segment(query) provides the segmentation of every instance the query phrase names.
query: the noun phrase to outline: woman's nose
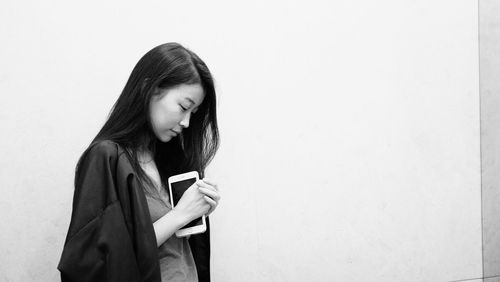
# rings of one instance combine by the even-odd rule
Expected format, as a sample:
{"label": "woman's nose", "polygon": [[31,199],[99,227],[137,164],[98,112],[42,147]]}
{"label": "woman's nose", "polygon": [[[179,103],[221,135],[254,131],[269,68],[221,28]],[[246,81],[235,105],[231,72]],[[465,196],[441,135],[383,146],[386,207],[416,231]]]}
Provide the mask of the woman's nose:
{"label": "woman's nose", "polygon": [[184,128],[190,127],[189,126],[190,113],[189,113],[185,115],[184,116],[182,120],[181,119],[180,125]]}

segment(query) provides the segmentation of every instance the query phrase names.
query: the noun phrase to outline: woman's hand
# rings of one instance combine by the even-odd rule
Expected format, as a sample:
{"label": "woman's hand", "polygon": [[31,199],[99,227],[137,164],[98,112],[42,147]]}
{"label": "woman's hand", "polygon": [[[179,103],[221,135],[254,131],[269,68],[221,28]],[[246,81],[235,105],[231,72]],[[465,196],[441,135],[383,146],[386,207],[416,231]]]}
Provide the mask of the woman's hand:
{"label": "woman's hand", "polygon": [[157,246],[160,246],[178,230],[193,220],[198,218],[205,214],[208,216],[216,207],[220,198],[217,186],[213,181],[206,179],[199,180],[188,188],[183,194],[174,208],[159,219],[153,224],[157,241]]}
{"label": "woman's hand", "polygon": [[211,209],[211,205],[206,201],[205,196],[206,195],[199,190],[200,183],[203,181],[199,180],[191,185],[183,194],[174,208],[174,210],[181,214],[186,220],[186,224],[193,220],[200,217],[205,214]]}
{"label": "woman's hand", "polygon": [[217,185],[215,182],[207,178],[205,178],[200,181],[198,181],[199,189],[199,191],[203,193],[205,195],[204,198],[209,205],[210,203],[210,209],[206,214],[206,216],[210,215],[215,209],[216,208],[221,197],[220,197]]}

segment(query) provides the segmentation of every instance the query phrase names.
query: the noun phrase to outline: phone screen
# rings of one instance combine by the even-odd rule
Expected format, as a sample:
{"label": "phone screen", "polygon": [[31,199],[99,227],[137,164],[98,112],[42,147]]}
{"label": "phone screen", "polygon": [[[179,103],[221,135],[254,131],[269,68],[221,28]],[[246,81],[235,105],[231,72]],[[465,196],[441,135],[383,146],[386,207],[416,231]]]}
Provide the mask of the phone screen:
{"label": "phone screen", "polygon": [[[175,207],[183,194],[190,186],[196,182],[196,178],[191,178],[184,180],[180,181],[171,183],[173,201]],[[192,221],[183,227],[181,229],[195,226],[203,224],[202,217],[201,217]]]}

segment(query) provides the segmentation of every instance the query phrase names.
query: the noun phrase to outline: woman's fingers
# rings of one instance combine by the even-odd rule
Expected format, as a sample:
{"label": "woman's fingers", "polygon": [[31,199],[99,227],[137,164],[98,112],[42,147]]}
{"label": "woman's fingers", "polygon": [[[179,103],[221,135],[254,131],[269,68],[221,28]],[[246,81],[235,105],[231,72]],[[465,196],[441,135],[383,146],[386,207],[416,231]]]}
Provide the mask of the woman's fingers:
{"label": "woman's fingers", "polygon": [[208,211],[206,215],[210,214],[214,211],[217,206],[220,199],[221,198],[219,194],[217,184],[213,181],[209,179],[205,178],[196,182],[198,185],[198,189],[203,195],[204,193],[204,198],[208,203],[211,207],[209,211]]}
{"label": "woman's fingers", "polygon": [[211,186],[217,191],[218,191],[218,187],[216,182],[208,178],[203,178],[201,182],[203,182]]}
{"label": "woman's fingers", "polygon": [[203,187],[214,191],[218,194],[219,194],[219,192],[216,186],[211,185],[201,180],[197,182],[195,183],[197,183],[199,187]]}
{"label": "woman's fingers", "polygon": [[215,191],[211,189],[199,186],[201,187],[197,188],[199,189],[199,191],[208,196],[217,202],[218,200],[219,202],[220,198],[219,194]]}
{"label": "woman's fingers", "polygon": [[214,211],[217,205],[217,202],[216,202],[211,198],[207,196],[204,196],[204,198],[208,203],[210,206],[210,208],[206,215],[208,216],[209,215]]}

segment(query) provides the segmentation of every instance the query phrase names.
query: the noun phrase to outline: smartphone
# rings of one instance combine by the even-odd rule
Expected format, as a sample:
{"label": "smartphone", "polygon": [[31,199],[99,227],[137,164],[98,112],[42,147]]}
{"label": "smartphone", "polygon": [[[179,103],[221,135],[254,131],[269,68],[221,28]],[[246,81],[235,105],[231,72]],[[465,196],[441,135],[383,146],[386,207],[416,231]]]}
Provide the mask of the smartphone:
{"label": "smartphone", "polygon": [[[197,171],[193,171],[181,174],[172,176],[168,178],[168,185],[170,197],[170,200],[172,208],[176,205],[186,190],[197,181],[199,180],[199,175]],[[177,237],[184,237],[189,235],[194,234],[202,233],[206,231],[206,222],[205,215],[202,216],[192,221],[180,229],[175,233]]]}

